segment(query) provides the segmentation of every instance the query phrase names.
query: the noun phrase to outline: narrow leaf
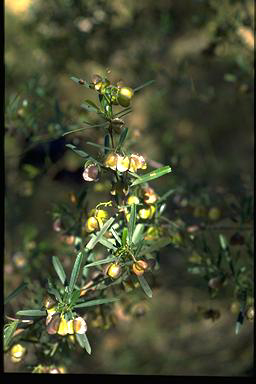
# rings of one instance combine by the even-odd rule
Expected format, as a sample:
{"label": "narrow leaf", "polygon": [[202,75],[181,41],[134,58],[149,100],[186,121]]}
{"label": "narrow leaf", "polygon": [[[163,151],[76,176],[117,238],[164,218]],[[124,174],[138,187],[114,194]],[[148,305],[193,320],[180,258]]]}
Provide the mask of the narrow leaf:
{"label": "narrow leaf", "polygon": [[88,264],[84,266],[84,270],[90,267],[92,267],[104,264],[109,263],[117,259],[115,258],[117,257],[110,257],[102,260],[98,260],[89,264]]}
{"label": "narrow leaf", "polygon": [[222,249],[222,250],[227,251],[228,247],[227,241],[224,235],[220,234],[219,235],[219,239],[220,245]]}
{"label": "narrow leaf", "polygon": [[76,83],[87,88],[90,88],[89,83],[87,81],[80,79],[77,78],[73,76],[69,78],[74,81]]}
{"label": "narrow leaf", "polygon": [[175,189],[169,189],[171,190],[167,191],[164,195],[160,197],[157,201],[158,204],[163,202],[164,201],[172,194],[177,190]]}
{"label": "narrow leaf", "polygon": [[126,245],[128,233],[128,230],[126,226],[124,229],[123,227],[122,238],[122,245]]}
{"label": "narrow leaf", "polygon": [[107,299],[100,299],[92,300],[82,303],[75,305],[74,308],[83,308],[98,305],[105,304],[113,302],[120,300],[119,298],[111,298]]}
{"label": "narrow leaf", "polygon": [[116,147],[120,148],[122,147],[127,137],[128,131],[128,127],[124,127],[121,132],[118,143],[118,146]]}
{"label": "narrow leaf", "polygon": [[80,106],[85,109],[89,112],[96,112],[97,114],[98,110],[98,107],[94,105],[93,105],[87,101],[87,102],[82,103]]}
{"label": "narrow leaf", "polygon": [[66,275],[62,265],[58,257],[54,256],[52,258],[52,262],[55,270],[62,284],[64,285],[66,280]]}
{"label": "narrow leaf", "polygon": [[97,241],[109,249],[114,250],[112,251],[117,251],[117,247],[112,243],[113,240],[114,242],[114,238],[112,241],[110,240],[105,239],[107,238],[102,237]]}
{"label": "narrow leaf", "polygon": [[155,82],[155,80],[151,80],[139,86],[132,90],[135,92],[136,92],[145,87],[150,85]]}
{"label": "narrow leaf", "polygon": [[111,147],[103,145],[98,144],[88,141],[87,140],[86,144],[99,148],[101,148],[105,150],[111,150]]}
{"label": "narrow leaf", "polygon": [[132,187],[136,185],[138,185],[160,177],[172,171],[170,166],[165,166],[163,167],[146,174],[142,176],[141,176],[132,183],[131,186]]}
{"label": "narrow leaf", "polygon": [[110,135],[107,133],[104,138],[104,154],[106,155],[109,151],[111,149],[110,146]]}
{"label": "narrow leaf", "polygon": [[15,289],[12,293],[10,293],[4,301],[4,305],[5,305],[14,298],[22,292],[23,292],[24,289],[27,288],[28,284],[23,282],[20,286]]}
{"label": "narrow leaf", "polygon": [[134,204],[132,204],[131,209],[130,219],[128,225],[128,236],[129,244],[133,243],[132,242],[132,238],[134,231],[136,223],[136,205]]}
{"label": "narrow leaf", "polygon": [[138,279],[141,286],[141,287],[145,293],[149,298],[152,298],[152,291],[145,278],[143,277],[145,276],[137,276]]}
{"label": "narrow leaf", "polygon": [[18,321],[14,321],[11,323],[6,325],[4,329],[4,350],[8,349],[10,343],[13,335],[16,330],[18,325]]}
{"label": "narrow leaf", "polygon": [[87,153],[82,150],[76,149],[78,148],[74,145],[70,144],[66,144],[66,148],[67,147],[74,151],[75,153],[84,158],[86,158],[90,157]]}
{"label": "narrow leaf", "polygon": [[122,245],[122,241],[120,237],[113,227],[110,229],[110,230],[113,235],[118,243],[121,245]]}
{"label": "narrow leaf", "polygon": [[145,227],[144,224],[140,223],[136,225],[132,238],[132,242],[133,244],[137,244],[140,240],[141,239],[143,234],[144,228]]}
{"label": "narrow leaf", "polygon": [[[165,237],[158,241],[154,241],[150,242],[149,241],[145,241],[145,248],[144,247],[140,253],[140,256],[157,251],[160,249],[165,247],[166,246],[171,243],[171,238]],[[146,246],[146,244],[147,244],[149,245]]]}
{"label": "narrow leaf", "polygon": [[75,285],[78,278],[78,277],[80,270],[83,259],[84,253],[84,251],[80,251],[82,252],[79,252],[76,258],[72,271],[70,279],[69,288],[69,293],[72,293]]}
{"label": "narrow leaf", "polygon": [[116,218],[112,217],[105,223],[101,229],[96,235],[95,237],[92,237],[86,246],[87,251],[88,250],[92,250],[99,240],[105,233],[109,228],[111,226],[115,219]]}
{"label": "narrow leaf", "polygon": [[34,310],[30,309],[32,310],[22,310],[17,312],[16,315],[21,316],[37,317],[46,316],[47,312],[43,310]]}
{"label": "narrow leaf", "polygon": [[87,334],[76,334],[76,338],[80,346],[86,350],[88,354],[91,354],[91,347],[89,343],[89,341],[86,335]]}

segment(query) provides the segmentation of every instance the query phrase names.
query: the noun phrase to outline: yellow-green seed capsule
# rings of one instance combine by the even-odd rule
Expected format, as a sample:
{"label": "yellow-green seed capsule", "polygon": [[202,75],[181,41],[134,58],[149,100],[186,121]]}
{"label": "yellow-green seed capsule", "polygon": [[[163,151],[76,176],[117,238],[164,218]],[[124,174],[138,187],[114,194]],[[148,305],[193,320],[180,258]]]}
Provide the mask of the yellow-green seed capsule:
{"label": "yellow-green seed capsule", "polygon": [[140,204],[138,203],[140,202],[138,197],[133,195],[132,195],[128,197],[127,202],[128,205],[136,204]]}
{"label": "yellow-green seed capsule", "polygon": [[221,216],[221,212],[219,208],[215,207],[214,207],[210,209],[208,213],[208,218],[211,220],[216,221],[214,220],[219,220]]}
{"label": "yellow-green seed capsule", "polygon": [[254,308],[255,307],[251,306],[249,307],[248,307],[245,314],[247,319],[251,321],[255,320],[254,319]]}
{"label": "yellow-green seed capsule", "polygon": [[106,274],[110,277],[114,279],[118,278],[121,274],[121,272],[122,270],[120,265],[116,263],[112,263],[107,269],[107,270]]}
{"label": "yellow-green seed capsule", "polygon": [[14,362],[20,362],[22,358],[25,354],[27,349],[20,344],[15,344],[11,349],[10,353],[11,355],[11,360]]}
{"label": "yellow-green seed capsule", "polygon": [[99,229],[99,224],[98,220],[94,217],[89,217],[86,223],[85,228],[87,232],[92,232],[97,229]]}
{"label": "yellow-green seed capsule", "polygon": [[128,87],[123,87],[119,90],[117,100],[120,105],[124,107],[128,107],[130,104],[131,98],[132,98],[134,93],[132,89]]}

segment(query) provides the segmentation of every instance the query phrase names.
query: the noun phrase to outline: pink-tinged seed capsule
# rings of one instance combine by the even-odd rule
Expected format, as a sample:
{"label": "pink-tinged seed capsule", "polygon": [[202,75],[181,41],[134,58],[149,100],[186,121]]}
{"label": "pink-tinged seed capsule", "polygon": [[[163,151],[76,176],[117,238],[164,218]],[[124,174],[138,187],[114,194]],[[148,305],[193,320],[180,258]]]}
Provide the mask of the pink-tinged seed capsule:
{"label": "pink-tinged seed capsule", "polygon": [[56,334],[58,331],[61,319],[60,318],[60,314],[58,313],[53,315],[49,314],[46,319],[47,333],[53,335],[51,334]]}
{"label": "pink-tinged seed capsule", "polygon": [[118,157],[118,154],[117,154],[113,152],[111,153],[109,153],[106,158],[104,162],[104,164],[105,166],[114,170],[116,170]]}
{"label": "pink-tinged seed capsule", "polygon": [[148,267],[148,263],[143,260],[139,260],[135,263],[133,263],[132,268],[133,273],[137,275],[138,276],[139,276],[143,275],[145,271]]}

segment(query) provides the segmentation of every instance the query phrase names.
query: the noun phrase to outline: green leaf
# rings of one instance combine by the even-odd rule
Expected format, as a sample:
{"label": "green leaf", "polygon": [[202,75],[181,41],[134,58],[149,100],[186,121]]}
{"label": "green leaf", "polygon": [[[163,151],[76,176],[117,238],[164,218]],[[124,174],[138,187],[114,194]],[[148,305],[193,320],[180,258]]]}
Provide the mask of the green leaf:
{"label": "green leaf", "polygon": [[172,194],[177,190],[175,189],[171,189],[168,191],[162,196],[157,200],[157,204],[162,203],[164,201]]}
{"label": "green leaf", "polygon": [[148,182],[149,181],[160,177],[172,171],[170,166],[165,166],[163,167],[158,169],[141,176],[132,183],[131,186],[132,187],[139,184]]}
{"label": "green leaf", "polygon": [[111,150],[112,148],[108,146],[98,144],[88,141],[87,140],[86,144],[99,148],[101,148],[105,150]]}
{"label": "green leaf", "polygon": [[227,251],[228,247],[227,241],[224,235],[220,234],[219,235],[219,240],[221,248],[223,251]]}
{"label": "green leaf", "polygon": [[7,324],[4,328],[4,350],[8,349],[10,343],[13,335],[16,330],[18,325],[18,321],[14,321],[11,323]]}
{"label": "green leaf", "polygon": [[20,286],[15,289],[12,293],[10,293],[4,301],[4,305],[5,305],[10,301],[13,299],[22,292],[23,292],[23,290],[27,288],[28,284],[28,283],[23,282]]}
{"label": "green leaf", "polygon": [[138,224],[137,224],[133,233],[132,239],[132,243],[135,244],[137,244],[141,239],[143,235],[145,225],[141,223],[140,223]]}
{"label": "green leaf", "polygon": [[171,238],[167,237],[166,237],[156,241],[145,241],[145,249],[144,247],[140,253],[140,256],[145,255],[145,254],[157,251],[162,248],[166,246],[171,243]]}
{"label": "green leaf", "polygon": [[116,257],[110,257],[102,260],[98,260],[94,262],[88,264],[84,266],[84,270],[90,267],[92,267],[104,264],[109,263],[116,260]]}
{"label": "green leaf", "polygon": [[145,87],[150,85],[155,82],[155,80],[151,80],[139,86],[134,89],[133,88],[134,93]]}
{"label": "green leaf", "polygon": [[75,290],[74,290],[71,297],[71,302],[70,300],[71,305],[74,305],[79,298],[80,296],[80,291],[81,290],[77,289]]}
{"label": "green leaf", "polygon": [[76,338],[80,346],[86,350],[88,354],[91,354],[91,347],[89,343],[89,341],[86,335],[87,334],[76,334]]}
{"label": "green leaf", "polygon": [[37,317],[46,316],[47,314],[48,313],[44,310],[35,310],[31,309],[29,310],[22,310],[17,312],[16,315],[20,316]]}
{"label": "green leaf", "polygon": [[122,241],[120,237],[113,227],[110,229],[110,230],[113,235],[118,243],[121,245],[122,245]]}
{"label": "green leaf", "polygon": [[127,137],[128,131],[128,127],[124,127],[121,132],[118,143],[117,148],[121,148],[123,145]]}
{"label": "green leaf", "polygon": [[71,149],[72,150],[81,157],[86,158],[90,157],[87,153],[82,150],[78,150],[76,146],[71,144],[66,144],[66,147]]}
{"label": "green leaf", "polygon": [[124,229],[123,227],[122,238],[122,245],[126,245],[128,233],[128,229],[126,226]]}
{"label": "green leaf", "polygon": [[50,278],[48,278],[48,287],[47,289],[49,293],[54,295],[57,301],[61,302],[61,300],[62,302],[61,297],[58,291],[53,285]]}
{"label": "green leaf", "polygon": [[79,252],[76,258],[72,271],[69,284],[69,292],[70,294],[73,292],[74,288],[75,285],[78,278],[78,277],[83,259],[84,255],[84,251],[80,251],[82,252]]}
{"label": "green leaf", "polygon": [[62,284],[64,285],[66,280],[66,275],[62,265],[58,257],[54,256],[52,258],[52,262],[55,270]]}
{"label": "green leaf", "polygon": [[149,298],[152,298],[152,291],[145,278],[143,277],[145,276],[137,276],[138,279],[141,286],[141,287],[145,293]]}
{"label": "green leaf", "polygon": [[94,112],[98,113],[99,111],[99,109],[96,104],[95,104],[91,101],[90,100],[86,100],[85,102],[80,105],[81,107],[85,109],[89,112]]}
{"label": "green leaf", "polygon": [[73,81],[81,86],[83,86],[87,88],[90,88],[90,86],[88,82],[84,80],[82,80],[84,83],[82,85],[81,82],[80,83],[81,79],[76,78],[76,77],[73,76],[69,78],[72,80],[73,80]]}
{"label": "green leaf", "polygon": [[105,304],[113,302],[120,300],[119,298],[111,298],[107,299],[100,299],[92,300],[79,304],[75,305],[74,308],[83,308],[98,305]]}
{"label": "green leaf", "polygon": [[129,221],[128,226],[128,239],[130,245],[132,242],[132,238],[134,231],[136,223],[136,206],[137,205],[133,204],[131,206],[131,212]]}
{"label": "green leaf", "polygon": [[[116,251],[117,251],[117,247],[111,242],[114,241],[114,239],[112,240],[107,240],[106,238],[102,237],[97,241],[109,249]],[[95,236],[94,234],[93,236]]]}
{"label": "green leaf", "polygon": [[99,240],[105,233],[109,228],[111,226],[115,219],[116,218],[112,217],[104,224],[99,232],[97,232],[96,236],[92,237],[88,243],[87,242],[86,249],[88,250],[92,250]]}
{"label": "green leaf", "polygon": [[104,138],[104,154],[106,155],[109,151],[111,149],[110,146],[110,137],[109,133],[107,133]]}

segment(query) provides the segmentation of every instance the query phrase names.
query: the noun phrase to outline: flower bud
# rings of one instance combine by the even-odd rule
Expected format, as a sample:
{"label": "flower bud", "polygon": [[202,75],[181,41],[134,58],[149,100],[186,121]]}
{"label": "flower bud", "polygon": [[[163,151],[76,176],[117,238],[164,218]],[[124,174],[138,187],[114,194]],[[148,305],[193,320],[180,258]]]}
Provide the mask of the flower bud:
{"label": "flower bud", "polygon": [[112,263],[112,264],[109,265],[111,266],[108,266],[106,273],[108,276],[114,279],[117,279],[121,274],[122,270],[120,265],[116,263]]}
{"label": "flower bud", "polygon": [[94,164],[90,164],[92,165],[85,166],[83,174],[83,179],[86,181],[98,181],[99,170],[97,166]]}
{"label": "flower bud", "polygon": [[22,358],[25,354],[27,349],[20,344],[15,344],[11,349],[10,353],[11,355],[11,360],[14,362],[20,362]]}
{"label": "flower bud", "polygon": [[99,229],[99,224],[98,220],[94,217],[89,217],[86,223],[85,228],[87,232],[92,232],[97,229]]}
{"label": "flower bud", "polygon": [[143,260],[139,260],[135,263],[133,263],[132,267],[132,271],[138,276],[139,276],[143,275],[145,271],[148,267],[148,263]]}
{"label": "flower bud", "polygon": [[117,100],[120,105],[124,107],[128,107],[130,104],[131,98],[132,98],[134,93],[132,89],[128,87],[121,87],[118,93]]}

